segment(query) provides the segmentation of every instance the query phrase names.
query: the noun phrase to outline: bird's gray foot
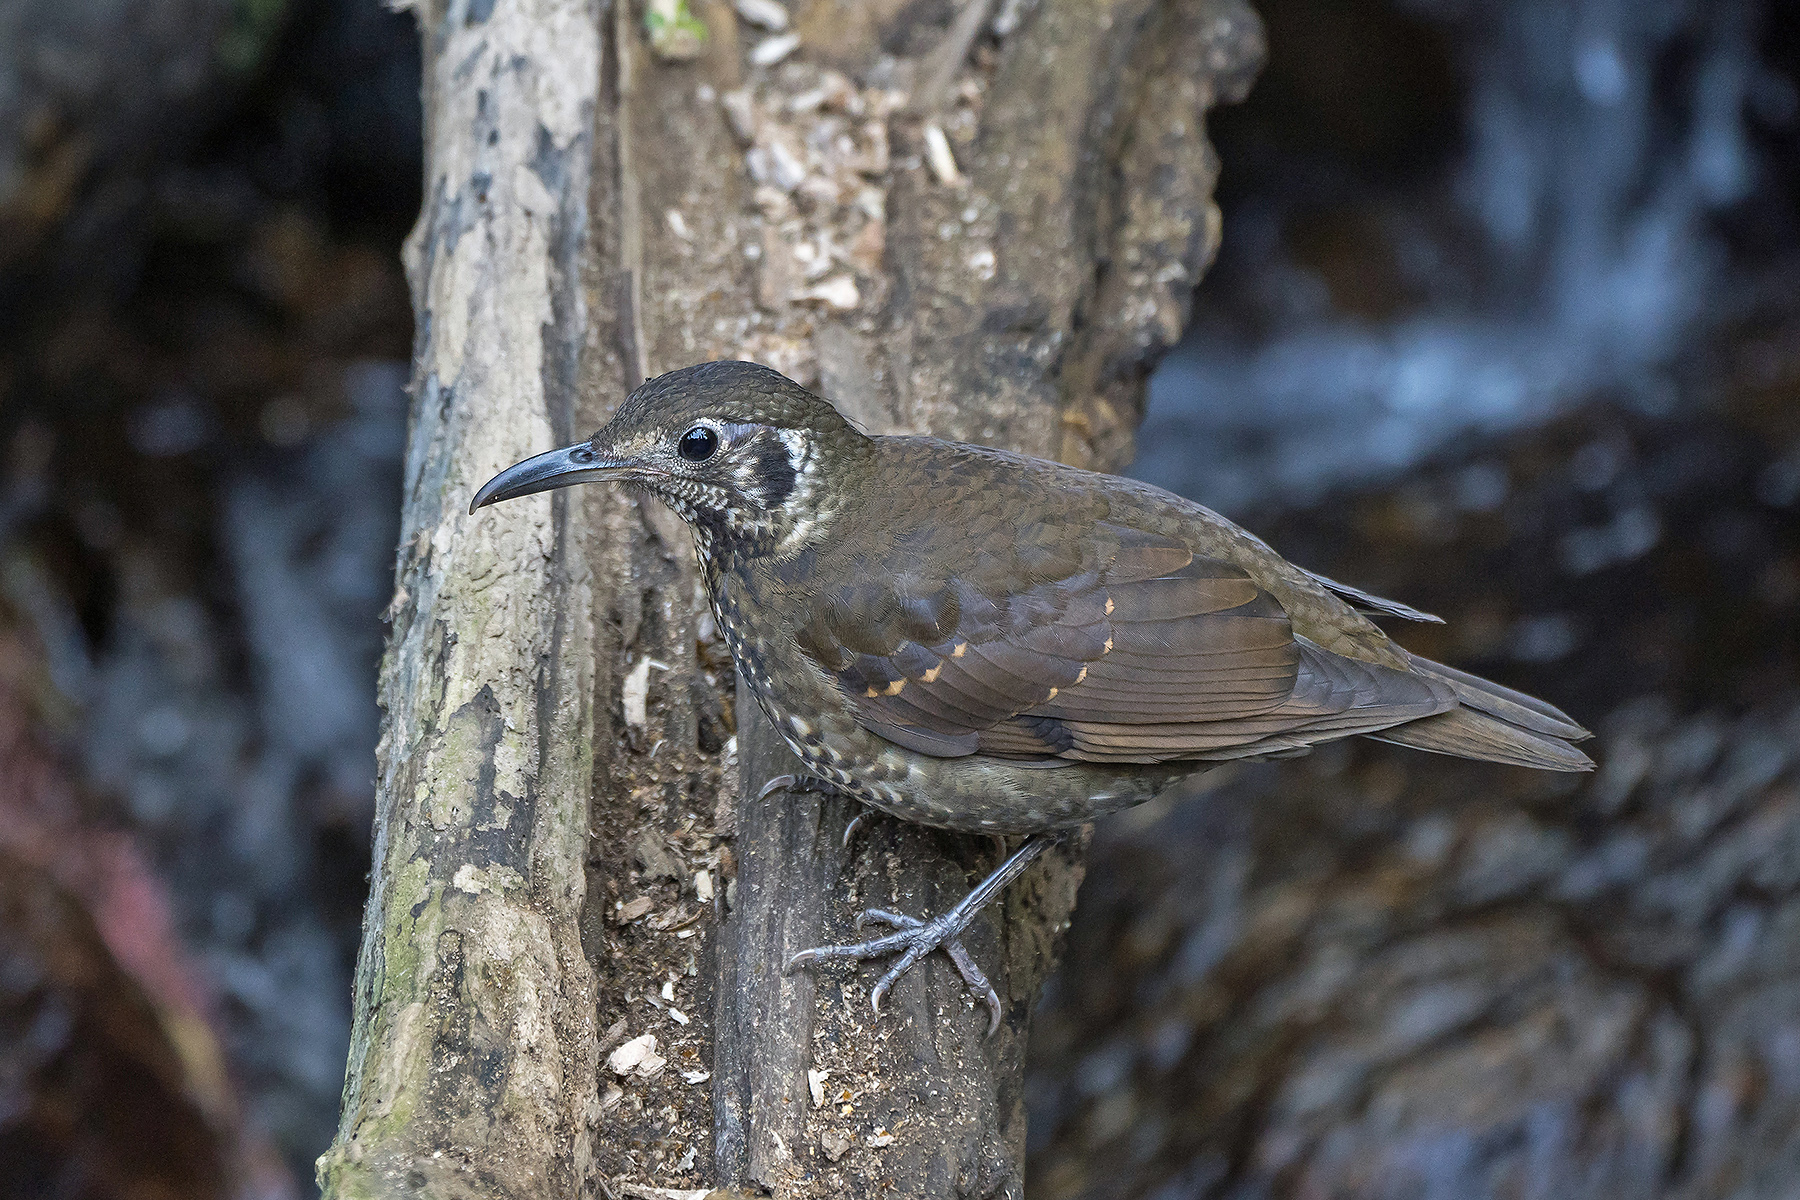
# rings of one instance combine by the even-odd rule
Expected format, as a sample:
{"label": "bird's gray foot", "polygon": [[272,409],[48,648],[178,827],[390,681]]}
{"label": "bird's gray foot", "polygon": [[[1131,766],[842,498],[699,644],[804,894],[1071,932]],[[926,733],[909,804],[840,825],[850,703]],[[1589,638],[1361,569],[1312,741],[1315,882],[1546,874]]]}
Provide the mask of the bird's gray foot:
{"label": "bird's gray foot", "polygon": [[929,922],[879,909],[870,909],[858,916],[858,930],[873,922],[893,928],[898,932],[858,944],[818,947],[797,953],[787,964],[789,970],[810,963],[835,959],[864,959],[900,954],[871,990],[871,1006],[877,1014],[893,984],[921,959],[935,949],[942,949],[952,960],[970,990],[990,1011],[989,1035],[998,1028],[1001,1012],[998,994],[959,940],[961,929],[948,920],[950,913]]}
{"label": "bird's gray foot", "polygon": [[811,963],[841,959],[860,960],[898,954],[899,958],[891,965],[871,991],[871,1006],[877,1013],[895,981],[933,950],[942,949],[951,959],[972,993],[990,1009],[989,1037],[998,1029],[1002,1014],[998,994],[982,971],[976,965],[959,939],[982,909],[1058,839],[1050,835],[1040,835],[1029,840],[950,911],[928,921],[879,909],[866,910],[858,919],[858,929],[875,922],[896,929],[894,933],[853,945],[815,947],[792,956],[785,968],[789,971]]}

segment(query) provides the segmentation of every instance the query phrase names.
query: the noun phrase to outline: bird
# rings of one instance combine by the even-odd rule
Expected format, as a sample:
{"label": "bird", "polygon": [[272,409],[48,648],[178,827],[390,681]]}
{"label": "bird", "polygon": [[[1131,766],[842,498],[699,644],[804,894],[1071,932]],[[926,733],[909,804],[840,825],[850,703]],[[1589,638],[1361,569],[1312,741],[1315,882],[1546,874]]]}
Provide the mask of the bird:
{"label": "bird", "polygon": [[1550,703],[1405,651],[1376,621],[1440,619],[1304,569],[1217,512],[1151,484],[982,446],[911,435],[867,435],[822,397],[752,361],[714,361],[671,371],[639,385],[589,441],[539,454],[503,470],[475,493],[469,510],[575,483],[614,482],[666,502],[691,528],[712,608],[741,680],[800,764],[762,790],[817,789],[844,794],[906,822],[1025,840],[951,910],[929,920],[872,908],[857,921],[892,931],[861,943],[802,950],[784,967],[894,956],[870,997],[876,1012],[894,981],[930,952],[944,950],[998,1028],[999,997],[959,939],[977,912],[1053,844],[1093,818],[1148,801],[1179,781],[1230,760],[1286,758],[1353,735],[1463,758],[1555,771],[1593,770],[1577,743],[1591,734]]}

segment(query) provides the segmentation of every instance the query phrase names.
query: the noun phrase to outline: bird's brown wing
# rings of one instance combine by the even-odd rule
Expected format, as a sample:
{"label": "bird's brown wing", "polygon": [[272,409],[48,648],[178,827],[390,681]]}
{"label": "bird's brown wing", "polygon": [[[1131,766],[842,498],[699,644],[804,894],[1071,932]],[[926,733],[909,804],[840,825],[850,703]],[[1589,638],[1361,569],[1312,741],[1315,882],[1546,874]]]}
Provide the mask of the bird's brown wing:
{"label": "bird's brown wing", "polygon": [[1011,558],[945,577],[873,571],[819,596],[796,636],[803,650],[835,677],[865,728],[905,747],[943,757],[983,753],[1024,760],[1145,762],[1287,752],[1317,739],[1391,725],[1449,707],[1448,690],[1402,672],[1328,654],[1295,634],[1281,605],[1237,566],[1195,554],[1173,540],[1100,521],[1072,548],[1041,555],[1026,543]]}

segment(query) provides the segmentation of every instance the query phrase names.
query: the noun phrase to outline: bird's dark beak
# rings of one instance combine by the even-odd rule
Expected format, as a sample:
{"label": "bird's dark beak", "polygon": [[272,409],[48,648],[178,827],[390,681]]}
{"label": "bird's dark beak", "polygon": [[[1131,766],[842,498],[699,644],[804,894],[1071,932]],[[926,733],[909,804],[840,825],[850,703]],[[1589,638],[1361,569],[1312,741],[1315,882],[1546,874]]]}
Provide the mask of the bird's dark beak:
{"label": "bird's dark beak", "polygon": [[470,502],[470,514],[489,504],[584,482],[626,478],[633,474],[635,464],[625,460],[610,459],[597,455],[590,444],[585,442],[534,456],[505,469],[482,486]]}

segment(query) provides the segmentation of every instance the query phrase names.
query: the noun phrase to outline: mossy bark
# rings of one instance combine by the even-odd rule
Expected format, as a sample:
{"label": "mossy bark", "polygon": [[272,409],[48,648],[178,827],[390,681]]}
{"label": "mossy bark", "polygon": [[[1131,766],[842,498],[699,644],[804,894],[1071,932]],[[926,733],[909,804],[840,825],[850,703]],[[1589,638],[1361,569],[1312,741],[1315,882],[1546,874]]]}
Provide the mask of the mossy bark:
{"label": "mossy bark", "polygon": [[424,211],[406,252],[419,320],[393,628],[379,684],[384,714],[372,884],[355,992],[356,1015],[339,1138],[319,1166],[328,1195],[576,1195],[589,1168],[586,1104],[597,1070],[593,973],[580,942],[589,783],[595,748],[594,512],[609,498],[572,492],[529,501],[497,520],[469,516],[466,497],[492,472],[545,446],[568,442],[595,419],[573,386],[584,327],[580,278],[600,47],[596,7],[578,0],[526,4],[425,6],[419,13],[427,48],[424,88],[429,170]]}

